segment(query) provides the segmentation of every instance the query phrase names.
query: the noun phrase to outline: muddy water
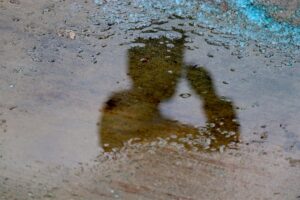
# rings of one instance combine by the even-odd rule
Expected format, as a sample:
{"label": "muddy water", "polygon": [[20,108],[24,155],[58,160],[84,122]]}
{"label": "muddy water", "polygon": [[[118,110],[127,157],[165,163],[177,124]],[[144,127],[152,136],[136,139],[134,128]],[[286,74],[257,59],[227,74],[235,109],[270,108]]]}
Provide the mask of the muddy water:
{"label": "muddy water", "polygon": [[[128,75],[131,79],[133,83],[131,89],[117,92],[110,96],[103,109],[102,119],[100,123],[99,133],[102,147],[107,151],[122,147],[124,143],[133,140],[143,142],[143,141],[152,142],[160,138],[165,140],[170,143],[175,142],[183,145],[188,148],[197,148],[209,150],[224,150],[225,146],[230,145],[234,147],[239,137],[239,125],[237,120],[233,103],[219,96],[216,92],[214,87],[213,80],[208,71],[203,66],[188,66],[184,62],[184,37],[180,39],[171,41],[163,37],[159,39],[139,39],[135,42],[145,45],[142,47],[134,47],[128,50]],[[160,104],[169,100],[174,96],[180,77],[185,77],[195,92],[198,98],[203,99],[203,103],[202,109],[197,105],[194,109],[203,110],[207,119],[206,126],[202,125],[202,128],[185,124],[170,118],[165,117],[159,108]],[[183,98],[187,98],[191,95],[188,93],[179,95]]]}

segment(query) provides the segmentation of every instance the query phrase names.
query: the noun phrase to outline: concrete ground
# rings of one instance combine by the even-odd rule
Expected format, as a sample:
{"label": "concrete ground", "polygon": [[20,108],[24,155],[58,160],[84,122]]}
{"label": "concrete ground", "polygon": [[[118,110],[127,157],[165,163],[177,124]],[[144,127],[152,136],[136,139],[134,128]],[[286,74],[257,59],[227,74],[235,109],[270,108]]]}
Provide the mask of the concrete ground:
{"label": "concrete ground", "polygon": [[[71,0],[36,1],[30,0],[0,0],[0,171],[0,199],[160,199],[164,200],[169,199],[262,199],[295,200],[300,199],[300,105],[300,59],[291,67],[277,67],[272,63],[282,58],[281,54],[275,54],[273,61],[259,54],[256,44],[251,45],[244,50],[245,57],[241,58],[234,56],[234,47],[229,49],[210,44],[207,40],[211,30],[205,30],[204,36],[194,35],[191,43],[187,44],[184,53],[184,63],[202,65],[210,73],[218,95],[230,98],[234,104],[240,127],[240,142],[235,149],[227,149],[223,152],[207,152],[179,150],[171,144],[149,149],[147,145],[124,149],[118,153],[104,153],[99,145],[99,122],[103,113],[101,109],[112,93],[130,88],[132,83],[127,74],[127,54],[130,47],[126,35],[113,26],[91,24],[90,16],[99,11],[91,1]],[[160,109],[164,116],[188,124],[197,126],[205,123],[204,111],[201,109],[202,101],[192,90],[183,76],[179,81],[176,92],[170,101],[161,103]],[[190,98],[180,98],[186,93],[192,94]]]}

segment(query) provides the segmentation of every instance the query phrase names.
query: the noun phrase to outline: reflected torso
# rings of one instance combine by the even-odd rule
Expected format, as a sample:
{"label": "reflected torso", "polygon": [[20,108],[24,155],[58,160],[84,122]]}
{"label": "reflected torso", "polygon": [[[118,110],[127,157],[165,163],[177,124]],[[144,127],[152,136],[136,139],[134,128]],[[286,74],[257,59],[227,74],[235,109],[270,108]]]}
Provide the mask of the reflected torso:
{"label": "reflected torso", "polygon": [[[130,49],[128,55],[129,59],[128,64],[129,71],[128,74],[133,81],[133,85],[131,89],[115,93],[111,96],[102,109],[103,115],[101,121],[99,130],[100,142],[105,151],[110,151],[115,148],[119,149],[127,142],[132,139],[138,139],[139,142],[149,142],[154,141],[158,138],[162,138],[182,144],[188,148],[195,147],[199,149],[216,149],[229,143],[238,141],[239,130],[235,114],[232,103],[218,97],[215,91],[211,77],[207,71],[202,67],[186,67],[186,76],[189,82],[198,95],[204,101],[203,108],[209,125],[201,129],[169,119],[163,116],[158,108],[160,103],[169,99],[174,95],[178,81],[183,72],[183,60],[184,38],[178,40],[170,41],[163,37],[162,38],[145,40],[141,39],[137,40],[137,42],[146,44],[144,47],[135,47]],[[168,47],[171,42],[173,43],[173,48]],[[204,144],[209,137],[210,143]],[[186,138],[192,139],[188,143]]]}

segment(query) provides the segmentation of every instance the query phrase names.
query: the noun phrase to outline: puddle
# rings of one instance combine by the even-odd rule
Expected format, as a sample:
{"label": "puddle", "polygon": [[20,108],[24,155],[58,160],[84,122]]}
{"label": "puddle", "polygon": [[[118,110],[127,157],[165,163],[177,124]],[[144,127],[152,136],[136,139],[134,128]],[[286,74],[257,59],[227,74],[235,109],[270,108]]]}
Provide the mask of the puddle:
{"label": "puddle", "polygon": [[[144,45],[130,48],[128,51],[128,75],[133,83],[131,89],[116,92],[111,95],[103,107],[102,112],[102,118],[100,123],[99,134],[101,145],[105,151],[110,151],[122,148],[126,144],[133,142],[150,143],[156,144],[158,141],[166,143],[173,143],[180,144],[189,149],[194,149],[212,151],[218,150],[223,151],[226,146],[234,147],[239,139],[239,126],[237,117],[234,108],[234,103],[227,99],[219,96],[216,92],[213,79],[208,71],[203,66],[189,66],[184,63],[184,48],[185,38],[170,40],[165,37],[157,39],[138,39],[134,42]],[[203,106],[193,108],[205,114],[206,118],[206,124],[198,127],[176,121],[163,115],[159,108],[161,103],[165,102],[173,98],[179,81],[184,76],[196,94],[199,100],[203,101]],[[188,98],[191,94],[182,94],[181,98]]]}

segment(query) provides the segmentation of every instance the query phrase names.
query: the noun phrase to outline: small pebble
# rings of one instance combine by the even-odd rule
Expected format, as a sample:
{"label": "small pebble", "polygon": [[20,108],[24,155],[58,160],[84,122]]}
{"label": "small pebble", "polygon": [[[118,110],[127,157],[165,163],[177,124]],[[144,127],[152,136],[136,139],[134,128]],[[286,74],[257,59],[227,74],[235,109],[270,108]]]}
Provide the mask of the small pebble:
{"label": "small pebble", "polygon": [[179,95],[179,96],[183,98],[187,98],[191,96],[191,94],[187,93],[183,93]]}
{"label": "small pebble", "polygon": [[215,57],[214,56],[213,54],[209,53],[206,55],[211,58]]}

